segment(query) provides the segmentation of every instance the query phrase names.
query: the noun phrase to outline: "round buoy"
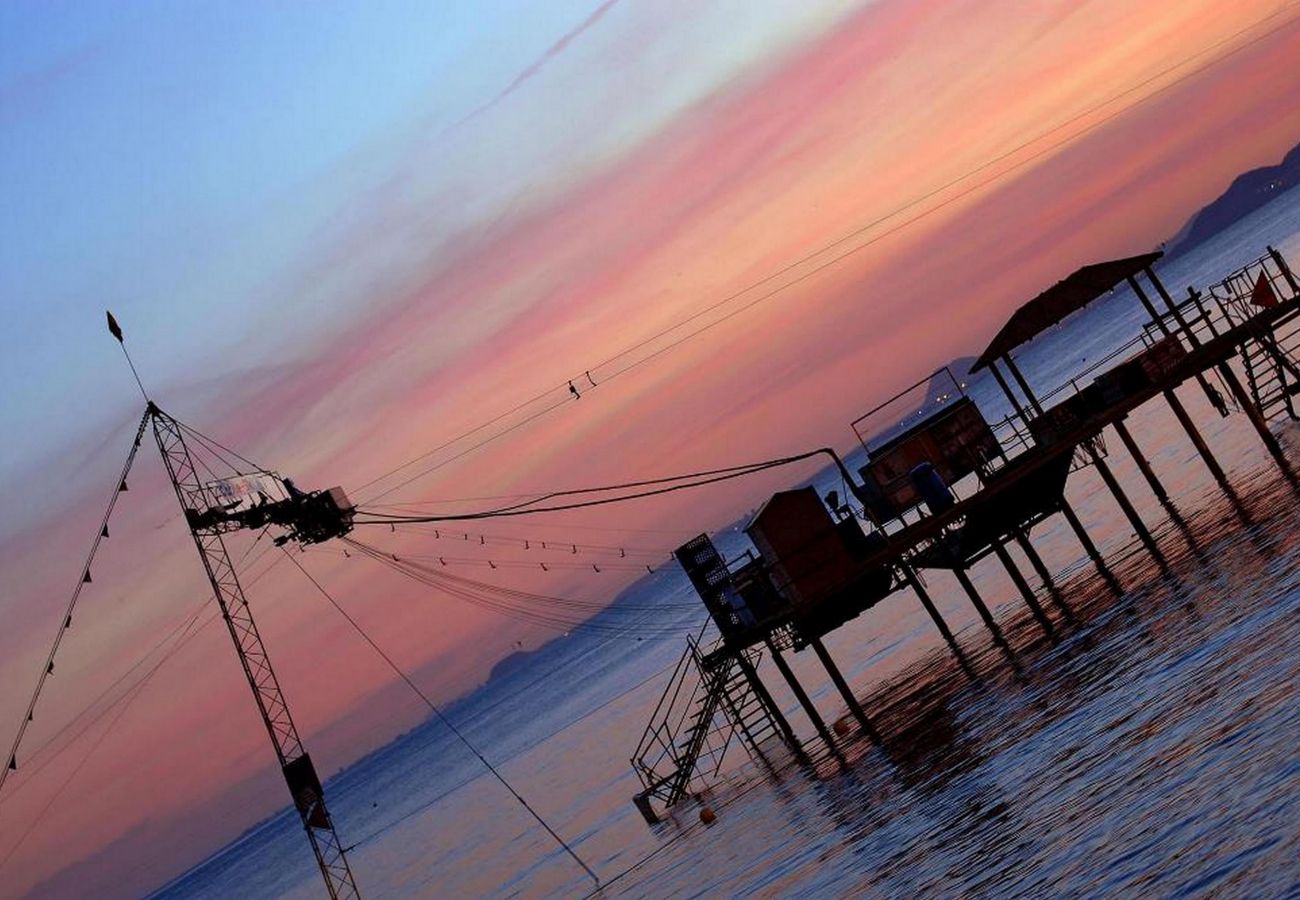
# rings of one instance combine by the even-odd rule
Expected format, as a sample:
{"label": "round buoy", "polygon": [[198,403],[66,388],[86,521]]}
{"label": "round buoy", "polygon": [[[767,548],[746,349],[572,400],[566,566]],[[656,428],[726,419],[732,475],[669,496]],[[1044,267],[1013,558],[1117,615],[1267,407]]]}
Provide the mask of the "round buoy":
{"label": "round buoy", "polygon": [[840,718],[834,722],[833,729],[836,735],[840,736],[844,736],[848,734],[850,730],[850,726],[845,718]]}
{"label": "round buoy", "polygon": [[699,816],[701,822],[705,825],[711,825],[716,819],[716,815],[710,807],[705,806],[700,809]]}

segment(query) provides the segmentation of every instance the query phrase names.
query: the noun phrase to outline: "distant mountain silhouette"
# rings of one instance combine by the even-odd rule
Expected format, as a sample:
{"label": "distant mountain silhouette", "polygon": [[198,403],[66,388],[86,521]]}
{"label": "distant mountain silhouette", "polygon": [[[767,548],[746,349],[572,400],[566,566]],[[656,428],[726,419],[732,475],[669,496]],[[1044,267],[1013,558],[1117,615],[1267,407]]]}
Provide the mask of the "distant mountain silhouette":
{"label": "distant mountain silhouette", "polygon": [[519,650],[511,653],[497,662],[490,671],[485,683],[498,678],[502,678],[522,670],[528,666],[531,657],[536,656],[536,651]]}
{"label": "distant mountain silhouette", "polygon": [[1254,169],[1238,176],[1221,196],[1197,212],[1167,244],[1167,255],[1173,257],[1187,252],[1300,183],[1300,144],[1288,152],[1279,165]]}

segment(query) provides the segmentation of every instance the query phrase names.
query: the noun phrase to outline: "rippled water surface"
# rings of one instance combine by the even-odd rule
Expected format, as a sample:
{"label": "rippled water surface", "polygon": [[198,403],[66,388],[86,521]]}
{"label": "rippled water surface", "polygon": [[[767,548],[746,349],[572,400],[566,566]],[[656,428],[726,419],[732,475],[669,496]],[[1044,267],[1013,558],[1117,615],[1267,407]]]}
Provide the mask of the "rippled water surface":
{"label": "rippled water surface", "polygon": [[[1235,494],[1220,491],[1166,407],[1153,401],[1128,422],[1175,503],[1163,508],[1119,445],[1110,447],[1110,464],[1160,543],[1163,567],[1142,548],[1091,468],[1072,475],[1066,494],[1110,563],[1122,589],[1107,587],[1058,515],[1034,529],[1033,540],[1056,577],[1056,595],[1040,590],[1053,633],[1034,621],[995,558],[980,562],[972,575],[1006,635],[993,640],[949,574],[929,573],[928,588],[957,635],[960,657],[945,644],[910,592],[900,592],[830,636],[826,643],[884,736],[880,748],[859,737],[828,753],[769,664],[763,674],[817,761],[800,767],[774,748],[770,765],[748,761],[737,746],[722,779],[702,798],[719,816],[706,828],[689,800],[665,824],[647,828],[629,801],[639,787],[626,761],[681,649],[681,639],[629,642],[578,635],[547,648],[528,670],[497,682],[452,710],[456,719],[604,879],[607,896],[845,895],[930,896],[974,895],[1300,896],[1300,493],[1281,477],[1241,413],[1222,420],[1191,384],[1179,392],[1227,472]],[[367,896],[584,895],[592,884],[436,724],[428,723],[330,780],[331,805]],[[282,815],[166,889],[174,896],[317,896],[321,885],[295,820]],[[1203,285],[1259,254],[1268,241],[1300,259],[1300,198],[1290,196],[1164,270],[1171,287]],[[1048,380],[1134,334],[1141,319],[1117,296],[1022,357],[1031,377]],[[665,571],[640,583],[633,596],[674,602],[655,623],[688,627],[701,617],[681,576]],[[845,707],[813,657],[803,652],[790,661],[827,719],[843,716]],[[1296,429],[1280,433],[1300,466]],[[1012,555],[1038,587],[1021,553]]]}

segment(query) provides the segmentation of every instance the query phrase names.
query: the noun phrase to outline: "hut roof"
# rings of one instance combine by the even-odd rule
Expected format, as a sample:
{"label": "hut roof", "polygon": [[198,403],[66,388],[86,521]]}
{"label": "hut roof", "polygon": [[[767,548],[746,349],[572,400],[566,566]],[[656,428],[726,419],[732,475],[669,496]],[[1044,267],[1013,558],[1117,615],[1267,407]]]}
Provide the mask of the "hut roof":
{"label": "hut roof", "polygon": [[1089,304],[1120,282],[1148,267],[1164,255],[1161,251],[1084,266],[1016,310],[972,366],[971,371],[980,370],[1078,310]]}

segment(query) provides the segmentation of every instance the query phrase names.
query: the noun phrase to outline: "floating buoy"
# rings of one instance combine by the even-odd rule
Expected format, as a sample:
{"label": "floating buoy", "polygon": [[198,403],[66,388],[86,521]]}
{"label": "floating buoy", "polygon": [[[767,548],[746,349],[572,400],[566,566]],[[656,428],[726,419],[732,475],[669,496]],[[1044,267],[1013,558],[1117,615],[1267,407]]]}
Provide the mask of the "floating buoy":
{"label": "floating buoy", "polygon": [[840,736],[844,736],[848,734],[850,730],[850,726],[845,718],[840,718],[834,722],[833,729],[836,735]]}
{"label": "floating buoy", "polygon": [[699,818],[702,823],[707,826],[713,824],[716,820],[716,815],[712,809],[708,806],[704,806],[700,809]]}

